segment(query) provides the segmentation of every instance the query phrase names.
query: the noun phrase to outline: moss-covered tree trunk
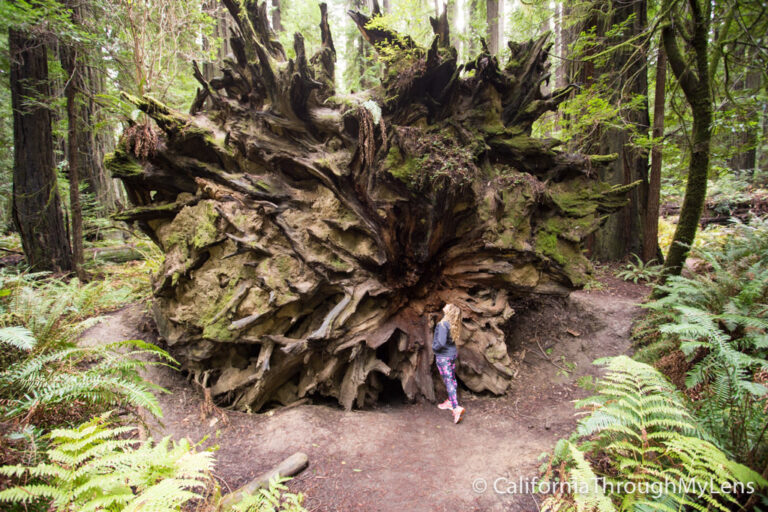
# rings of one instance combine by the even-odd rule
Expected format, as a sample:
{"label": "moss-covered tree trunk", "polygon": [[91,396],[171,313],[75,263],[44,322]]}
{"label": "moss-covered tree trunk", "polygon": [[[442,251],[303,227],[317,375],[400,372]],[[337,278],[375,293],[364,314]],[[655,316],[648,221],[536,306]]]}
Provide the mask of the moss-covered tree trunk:
{"label": "moss-covered tree trunk", "polygon": [[136,208],[118,217],[139,223],[164,251],[166,259],[154,282],[157,326],[175,354],[209,387],[216,401],[254,411],[273,401],[285,403],[309,395],[331,396],[348,408],[374,401],[390,381],[398,384],[407,397],[435,399],[430,338],[436,314],[447,301],[459,305],[464,313],[464,337],[459,341],[458,377],[471,390],[505,393],[517,371],[504,335],[517,309],[541,294],[565,294],[584,283],[591,268],[581,249],[580,241],[625,201],[627,186],[613,186],[594,180],[595,170],[606,158],[557,151],[558,141],[531,137],[531,124],[544,112],[555,108],[567,91],[543,95],[540,86],[547,77],[547,36],[510,47],[511,59],[504,67],[486,51],[461,66],[449,41],[447,19],[431,19],[437,34],[431,48],[422,48],[358,12],[349,12],[364,37],[378,52],[387,69],[381,86],[347,97],[334,91],[335,52],[325,7],[322,3],[322,47],[308,59],[301,34],[294,35],[295,59],[288,59],[268,26],[266,5],[224,0],[239,25],[223,77],[208,82],[196,71],[202,86],[191,116],[175,112],[149,98],[131,98],[163,131],[149,151],[146,146],[154,137],[126,137],[107,163],[121,177]]}
{"label": "moss-covered tree trunk", "polygon": [[690,158],[685,193],[677,227],[664,265],[665,275],[676,275],[680,273],[696,233],[705,202],[709,167],[712,114],[712,104],[710,82],[708,44],[711,5],[706,4],[703,11],[697,0],[689,0],[689,5],[693,31],[692,37],[687,40],[692,52],[692,58],[686,61],[678,46],[676,27],[674,21],[674,12],[669,2],[665,2],[664,8],[669,14],[669,22],[662,31],[663,44],[671,70],[679,83],[691,108],[693,122],[691,137]]}

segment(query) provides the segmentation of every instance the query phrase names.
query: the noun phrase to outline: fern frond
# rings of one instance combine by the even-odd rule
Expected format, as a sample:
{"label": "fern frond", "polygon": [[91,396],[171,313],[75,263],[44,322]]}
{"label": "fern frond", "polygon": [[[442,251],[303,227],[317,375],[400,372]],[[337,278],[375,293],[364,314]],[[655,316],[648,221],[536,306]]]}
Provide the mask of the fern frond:
{"label": "fern frond", "polygon": [[37,342],[33,334],[29,329],[19,326],[8,327],[0,328],[0,343],[4,343],[21,350],[28,351],[33,349]]}

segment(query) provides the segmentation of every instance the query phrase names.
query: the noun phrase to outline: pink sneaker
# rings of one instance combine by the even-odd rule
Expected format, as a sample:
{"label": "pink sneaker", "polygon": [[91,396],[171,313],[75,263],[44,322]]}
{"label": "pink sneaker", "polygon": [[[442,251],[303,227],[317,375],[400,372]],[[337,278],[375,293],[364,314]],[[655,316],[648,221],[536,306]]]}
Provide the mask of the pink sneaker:
{"label": "pink sneaker", "polygon": [[449,398],[445,401],[437,405],[438,409],[445,410],[453,409],[452,408]]}
{"label": "pink sneaker", "polygon": [[464,408],[460,406],[452,410],[453,414],[454,422],[455,424],[459,423],[462,419],[465,413],[465,409]]}

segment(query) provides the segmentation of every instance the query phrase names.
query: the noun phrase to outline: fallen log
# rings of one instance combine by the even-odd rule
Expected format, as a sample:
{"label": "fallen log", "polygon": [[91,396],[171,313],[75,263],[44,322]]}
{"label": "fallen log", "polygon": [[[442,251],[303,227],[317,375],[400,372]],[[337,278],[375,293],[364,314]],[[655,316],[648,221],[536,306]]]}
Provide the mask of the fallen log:
{"label": "fallen log", "polygon": [[244,498],[244,495],[253,495],[261,489],[268,489],[270,481],[283,477],[291,477],[296,475],[303,471],[307,467],[309,463],[307,455],[301,452],[298,452],[285,459],[273,469],[261,474],[237,490],[222,497],[219,506],[219,512],[226,512],[230,510]]}
{"label": "fallen log", "polygon": [[375,47],[386,68],[381,86],[357,94],[336,95],[334,81],[335,50],[324,4],[320,4],[322,45],[309,59],[302,36],[296,33],[291,60],[268,27],[265,3],[223,0],[238,25],[231,38],[234,57],[225,61],[222,78],[207,82],[196,72],[202,88],[189,116],[149,98],[126,97],[155,121],[160,131],[155,148],[138,156],[126,140],[107,161],[121,178],[135,207],[129,215],[165,252],[165,261],[154,281],[157,326],[176,357],[193,373],[207,372],[216,403],[254,412],[273,402],[286,403],[317,395],[333,397],[347,409],[376,401],[389,380],[397,382],[407,398],[435,400],[430,338],[436,314],[446,302],[456,303],[464,312],[464,336],[459,342],[458,378],[473,391],[506,392],[517,370],[505,338],[516,308],[540,294],[564,294],[585,284],[591,269],[580,242],[624,202],[631,185],[613,186],[596,181],[594,169],[613,157],[560,152],[561,141],[533,136],[533,122],[566,98],[567,88],[544,94],[541,85],[548,80],[548,35],[509,46],[509,61],[502,63],[484,48],[473,60],[460,64],[449,40],[447,19],[433,20],[436,36],[428,49],[382,25],[377,14],[350,13],[365,39]]}

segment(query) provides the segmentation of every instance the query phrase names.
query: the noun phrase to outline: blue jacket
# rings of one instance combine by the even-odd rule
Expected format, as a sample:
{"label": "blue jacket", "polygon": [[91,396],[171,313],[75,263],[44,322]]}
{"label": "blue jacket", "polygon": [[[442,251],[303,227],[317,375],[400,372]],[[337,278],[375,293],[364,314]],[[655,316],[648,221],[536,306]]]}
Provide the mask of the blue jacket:
{"label": "blue jacket", "polygon": [[432,346],[433,351],[436,357],[451,359],[455,359],[457,355],[457,349],[455,344],[451,337],[449,323],[446,321],[441,321],[435,328]]}

